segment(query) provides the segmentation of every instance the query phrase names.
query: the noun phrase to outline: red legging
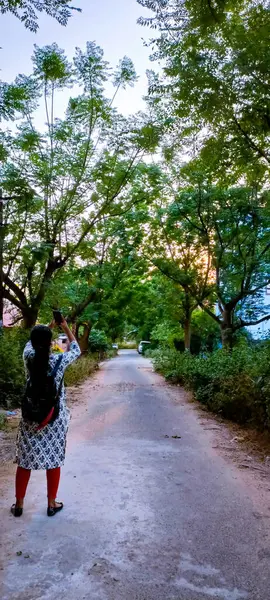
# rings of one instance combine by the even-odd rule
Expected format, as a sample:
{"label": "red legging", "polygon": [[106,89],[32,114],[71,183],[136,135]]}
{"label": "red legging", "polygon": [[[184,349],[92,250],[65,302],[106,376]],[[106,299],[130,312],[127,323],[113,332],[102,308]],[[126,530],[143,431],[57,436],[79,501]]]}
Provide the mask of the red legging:
{"label": "red legging", "polygon": [[[31,470],[28,470],[21,467],[17,467],[15,488],[16,486],[16,499],[24,499],[26,492],[31,473]],[[47,495],[50,500],[55,500],[57,495],[58,488],[60,479],[60,474],[61,470],[59,466],[58,468],[52,469],[47,470]]]}

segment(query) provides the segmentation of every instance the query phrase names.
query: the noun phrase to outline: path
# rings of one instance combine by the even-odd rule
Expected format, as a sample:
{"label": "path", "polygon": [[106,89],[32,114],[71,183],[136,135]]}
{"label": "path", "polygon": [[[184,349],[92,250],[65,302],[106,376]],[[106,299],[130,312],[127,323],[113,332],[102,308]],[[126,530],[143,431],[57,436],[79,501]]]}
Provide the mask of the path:
{"label": "path", "polygon": [[[65,501],[65,511],[50,520],[45,511],[45,473],[33,473],[24,515],[21,519],[14,519],[7,510],[13,499],[13,467],[7,477],[7,491],[1,499],[1,539],[2,545],[1,600],[268,600],[270,584],[270,503],[261,505],[256,482],[251,486],[237,467],[213,450],[213,434],[202,427],[196,410],[188,404],[180,390],[174,390],[152,371],[150,362],[131,351],[124,351],[120,356],[104,365],[99,373],[82,388],[87,400],[75,409],[69,436],[68,450],[59,497]],[[176,391],[180,399],[178,403],[174,400]],[[172,435],[182,436],[173,440]]]}

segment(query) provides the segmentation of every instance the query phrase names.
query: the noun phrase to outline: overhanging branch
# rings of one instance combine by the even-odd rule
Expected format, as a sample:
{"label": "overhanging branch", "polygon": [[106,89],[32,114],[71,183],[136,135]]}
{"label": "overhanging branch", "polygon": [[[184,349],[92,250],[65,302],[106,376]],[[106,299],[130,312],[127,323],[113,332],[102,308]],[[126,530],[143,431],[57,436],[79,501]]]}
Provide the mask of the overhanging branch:
{"label": "overhanging branch", "polygon": [[259,325],[261,323],[270,320],[270,315],[267,315],[255,321],[245,321],[242,319],[240,319],[240,323],[233,328],[236,330],[238,330],[244,327],[247,327]]}

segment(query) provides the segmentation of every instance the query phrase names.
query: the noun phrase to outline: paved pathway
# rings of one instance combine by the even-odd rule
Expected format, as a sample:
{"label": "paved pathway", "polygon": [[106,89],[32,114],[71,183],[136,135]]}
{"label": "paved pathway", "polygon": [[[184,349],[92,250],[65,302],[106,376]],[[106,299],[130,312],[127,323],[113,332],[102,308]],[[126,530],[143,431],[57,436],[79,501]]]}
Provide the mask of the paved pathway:
{"label": "paved pathway", "polygon": [[[247,485],[244,474],[213,449],[212,433],[204,429],[196,412],[185,400],[184,394],[166,385],[160,377],[152,372],[151,363],[134,352],[124,351],[117,358],[105,364],[93,380],[84,385],[80,393],[86,399],[75,409],[69,436],[68,451],[59,496],[65,503],[64,511],[51,520],[47,518],[45,508],[45,476],[43,472],[33,473],[23,517],[19,520],[9,516],[7,508],[12,501],[13,486],[12,473],[7,478],[7,493],[1,498],[1,539],[2,545],[1,600],[265,600],[269,599],[270,579],[270,502],[262,508],[256,499],[256,485]],[[176,392],[181,400],[174,402]]]}

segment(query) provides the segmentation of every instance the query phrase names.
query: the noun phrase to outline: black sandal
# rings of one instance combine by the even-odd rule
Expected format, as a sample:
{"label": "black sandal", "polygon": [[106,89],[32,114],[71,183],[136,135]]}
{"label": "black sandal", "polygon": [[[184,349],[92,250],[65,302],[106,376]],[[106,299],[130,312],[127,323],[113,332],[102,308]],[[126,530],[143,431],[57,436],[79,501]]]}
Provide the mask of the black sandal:
{"label": "black sandal", "polygon": [[12,505],[11,509],[11,513],[12,513],[14,517],[21,517],[23,513],[23,508],[17,507],[16,508],[16,504]]}
{"label": "black sandal", "polygon": [[48,517],[52,517],[57,513],[62,510],[64,506],[63,503],[59,503],[60,505],[56,507],[48,507],[47,510],[47,515]]}

